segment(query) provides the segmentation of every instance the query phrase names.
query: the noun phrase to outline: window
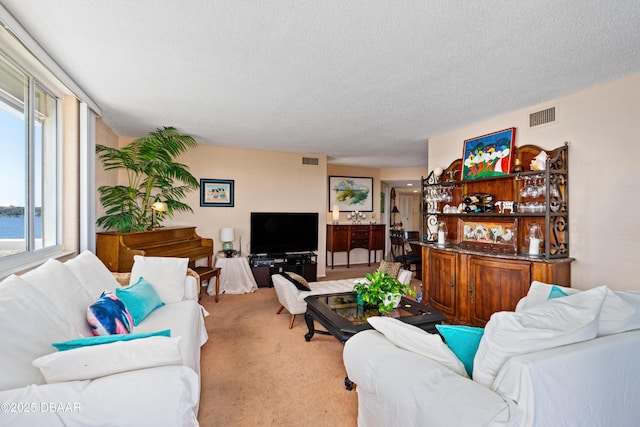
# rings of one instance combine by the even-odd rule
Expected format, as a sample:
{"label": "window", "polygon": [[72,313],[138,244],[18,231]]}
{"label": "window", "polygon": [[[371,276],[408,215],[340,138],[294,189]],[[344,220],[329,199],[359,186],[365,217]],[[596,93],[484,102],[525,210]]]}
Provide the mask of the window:
{"label": "window", "polygon": [[12,273],[18,273],[44,262],[49,258],[66,256],[85,249],[95,250],[95,123],[102,110],[0,3],[0,280]]}
{"label": "window", "polygon": [[58,192],[59,173],[58,169],[59,101],[48,89],[33,76],[13,63],[4,56],[0,55],[0,145],[2,152],[0,159],[0,260],[8,257],[59,246],[59,212],[60,198]]}

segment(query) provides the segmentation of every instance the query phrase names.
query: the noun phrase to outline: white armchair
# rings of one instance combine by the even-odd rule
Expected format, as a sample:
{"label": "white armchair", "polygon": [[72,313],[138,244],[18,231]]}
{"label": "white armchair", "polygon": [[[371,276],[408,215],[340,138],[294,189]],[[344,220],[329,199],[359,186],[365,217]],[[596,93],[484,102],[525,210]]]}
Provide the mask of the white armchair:
{"label": "white armchair", "polygon": [[[308,291],[300,290],[291,282],[280,274],[276,274],[272,276],[272,281],[279,301],[281,306],[277,313],[280,314],[284,308],[291,314],[289,329],[293,327],[296,314],[304,314],[307,306],[305,298],[311,295],[325,294],[352,291],[355,281],[362,279],[360,278],[347,279],[307,283],[311,289]],[[400,269],[398,276],[398,280],[402,283],[409,284],[412,278],[414,273],[408,270]]]}

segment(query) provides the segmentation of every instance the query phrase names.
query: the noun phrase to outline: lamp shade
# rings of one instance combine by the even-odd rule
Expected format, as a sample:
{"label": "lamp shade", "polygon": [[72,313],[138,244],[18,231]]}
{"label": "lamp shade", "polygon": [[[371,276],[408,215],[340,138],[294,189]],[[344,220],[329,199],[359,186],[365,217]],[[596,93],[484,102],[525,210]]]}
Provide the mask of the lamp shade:
{"label": "lamp shade", "polygon": [[391,213],[399,213],[399,211],[397,207],[398,206],[393,206]]}
{"label": "lamp shade", "polygon": [[220,238],[222,242],[232,242],[235,240],[234,229],[232,228],[222,228],[220,234]]}
{"label": "lamp shade", "polygon": [[166,212],[168,209],[168,207],[166,202],[156,202],[152,204],[152,209],[159,212]]}
{"label": "lamp shade", "polygon": [[333,217],[333,221],[339,221],[340,217],[340,214],[339,205],[335,204],[337,205],[333,205],[332,215]]}

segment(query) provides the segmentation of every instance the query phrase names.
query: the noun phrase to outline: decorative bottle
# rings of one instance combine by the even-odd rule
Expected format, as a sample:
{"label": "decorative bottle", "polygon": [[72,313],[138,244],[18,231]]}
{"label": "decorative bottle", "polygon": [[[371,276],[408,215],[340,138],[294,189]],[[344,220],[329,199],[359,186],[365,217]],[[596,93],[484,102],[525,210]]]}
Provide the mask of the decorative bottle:
{"label": "decorative bottle", "polygon": [[438,224],[437,238],[437,242],[439,245],[443,245],[446,243],[446,239],[447,233],[448,232],[446,223],[444,221],[440,221]]}
{"label": "decorative bottle", "polygon": [[527,237],[529,248],[529,255],[532,255],[536,256],[540,255],[540,249],[543,239],[542,231],[538,223],[533,223],[528,226],[528,233]]}

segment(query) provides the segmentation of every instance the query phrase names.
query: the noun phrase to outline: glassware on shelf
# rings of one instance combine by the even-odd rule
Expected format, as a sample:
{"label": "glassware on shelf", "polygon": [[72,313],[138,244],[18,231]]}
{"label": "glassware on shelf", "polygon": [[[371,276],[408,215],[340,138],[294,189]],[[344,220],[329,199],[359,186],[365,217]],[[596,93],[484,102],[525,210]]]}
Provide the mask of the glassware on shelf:
{"label": "glassware on shelf", "polygon": [[540,249],[543,242],[543,238],[542,231],[540,225],[536,223],[528,224],[528,231],[526,239],[529,249],[529,255],[537,256],[540,255]]}
{"label": "glassware on shelf", "polygon": [[546,191],[546,181],[543,175],[535,175],[533,176],[529,176],[523,179],[524,184],[520,191],[521,198],[536,198],[545,195]]}
{"label": "glassware on shelf", "polygon": [[544,213],[545,211],[545,204],[542,202],[522,202],[518,203],[518,212],[523,213]]}
{"label": "glassware on shelf", "polygon": [[452,201],[453,191],[453,187],[449,186],[438,186],[440,185],[431,187],[427,190],[426,199],[427,202],[447,202],[447,203]]}

